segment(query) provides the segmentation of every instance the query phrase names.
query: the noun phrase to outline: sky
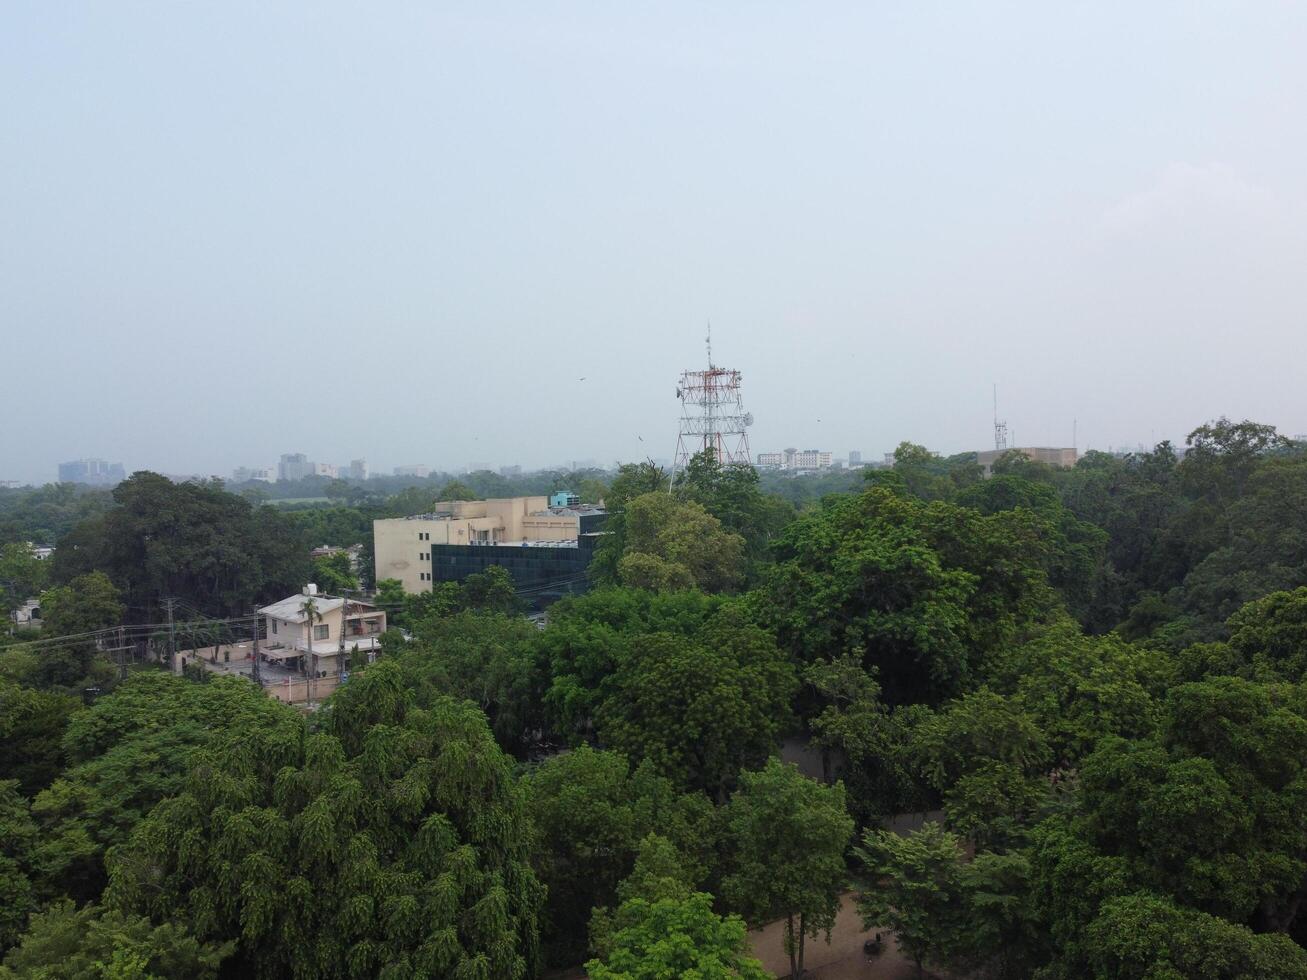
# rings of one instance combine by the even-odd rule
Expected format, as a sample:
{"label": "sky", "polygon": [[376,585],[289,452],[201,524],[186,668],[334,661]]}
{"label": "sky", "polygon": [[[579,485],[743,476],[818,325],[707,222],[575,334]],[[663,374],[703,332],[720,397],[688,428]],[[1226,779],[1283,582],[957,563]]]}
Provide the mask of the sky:
{"label": "sky", "polygon": [[273,466],[284,451],[336,463],[364,455],[376,472],[415,462],[445,469],[671,457],[677,440],[679,372],[703,367],[709,320],[716,364],[741,370],[753,452],[796,446],[877,457],[907,439],[946,453],[992,447],[992,385],[1015,443],[1104,448],[1175,439],[1221,414],[1307,433],[1307,3],[485,3],[70,3],[6,0],[0,21],[0,479],[54,480],[58,462],[90,455],[162,472],[228,475],[233,466]]}

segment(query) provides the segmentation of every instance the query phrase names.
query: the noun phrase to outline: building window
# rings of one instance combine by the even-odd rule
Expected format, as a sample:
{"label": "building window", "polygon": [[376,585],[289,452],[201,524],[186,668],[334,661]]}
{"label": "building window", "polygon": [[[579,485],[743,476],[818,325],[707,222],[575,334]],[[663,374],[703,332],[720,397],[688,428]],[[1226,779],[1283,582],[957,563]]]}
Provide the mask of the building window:
{"label": "building window", "polygon": [[324,624],[314,626],[314,639],[329,639],[329,625]]}
{"label": "building window", "polygon": [[278,621],[274,619],[269,619],[270,628],[270,632],[274,635],[276,635],[278,631]]}

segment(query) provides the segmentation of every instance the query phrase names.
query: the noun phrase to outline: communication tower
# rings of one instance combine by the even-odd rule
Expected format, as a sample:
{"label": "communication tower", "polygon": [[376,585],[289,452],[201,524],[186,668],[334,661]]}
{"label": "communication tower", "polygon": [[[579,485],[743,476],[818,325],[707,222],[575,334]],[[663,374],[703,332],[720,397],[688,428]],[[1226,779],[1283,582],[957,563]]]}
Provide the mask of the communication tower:
{"label": "communication tower", "polygon": [[999,420],[997,412],[997,402],[996,383],[993,389],[994,415],[994,430],[995,450],[1001,453],[1008,448],[1008,425],[1006,420]]}
{"label": "communication tower", "polygon": [[711,348],[711,330],[710,325],[706,340],[708,359],[708,370],[682,372],[675,394],[681,403],[680,429],[672,470],[672,477],[686,468],[692,456],[706,449],[712,450],[718,462],[723,465],[737,464],[749,465],[751,460],[747,431],[754,418],[742,408],[741,371],[718,367],[713,362]]}

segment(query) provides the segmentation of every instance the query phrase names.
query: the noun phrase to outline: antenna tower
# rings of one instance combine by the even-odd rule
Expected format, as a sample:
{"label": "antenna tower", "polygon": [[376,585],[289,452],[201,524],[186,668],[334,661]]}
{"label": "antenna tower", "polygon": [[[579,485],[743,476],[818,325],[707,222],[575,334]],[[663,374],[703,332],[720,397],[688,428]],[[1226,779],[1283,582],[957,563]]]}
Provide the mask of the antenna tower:
{"label": "antenna tower", "polygon": [[997,390],[995,384],[993,388],[994,418],[994,430],[995,450],[1001,453],[1008,448],[1009,435],[1007,421],[998,419],[997,406]]}
{"label": "antenna tower", "polygon": [[682,372],[675,394],[681,403],[680,429],[672,470],[672,478],[687,467],[692,456],[706,449],[711,449],[720,465],[749,465],[751,460],[747,429],[753,422],[753,416],[743,410],[741,388],[741,371],[718,367],[713,362],[711,346],[711,326],[709,322],[706,342],[708,361],[708,370]]}

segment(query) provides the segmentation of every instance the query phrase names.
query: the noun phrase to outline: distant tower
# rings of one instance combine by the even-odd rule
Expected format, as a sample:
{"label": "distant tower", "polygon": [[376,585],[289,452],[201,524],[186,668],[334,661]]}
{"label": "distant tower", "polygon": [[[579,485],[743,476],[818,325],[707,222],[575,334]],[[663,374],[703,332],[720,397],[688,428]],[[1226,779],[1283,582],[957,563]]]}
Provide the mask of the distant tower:
{"label": "distant tower", "polygon": [[749,465],[751,461],[747,430],[753,421],[752,415],[743,410],[741,388],[742,372],[718,367],[713,363],[711,348],[711,325],[707,337],[708,367],[706,371],[683,371],[675,393],[682,404],[679,436],[672,468],[672,477],[687,467],[692,456],[705,449],[711,449],[721,465],[739,464]]}
{"label": "distant tower", "polygon": [[1006,421],[998,419],[996,384],[993,389],[994,415],[994,430],[995,450],[1001,453],[1008,448],[1008,426]]}

